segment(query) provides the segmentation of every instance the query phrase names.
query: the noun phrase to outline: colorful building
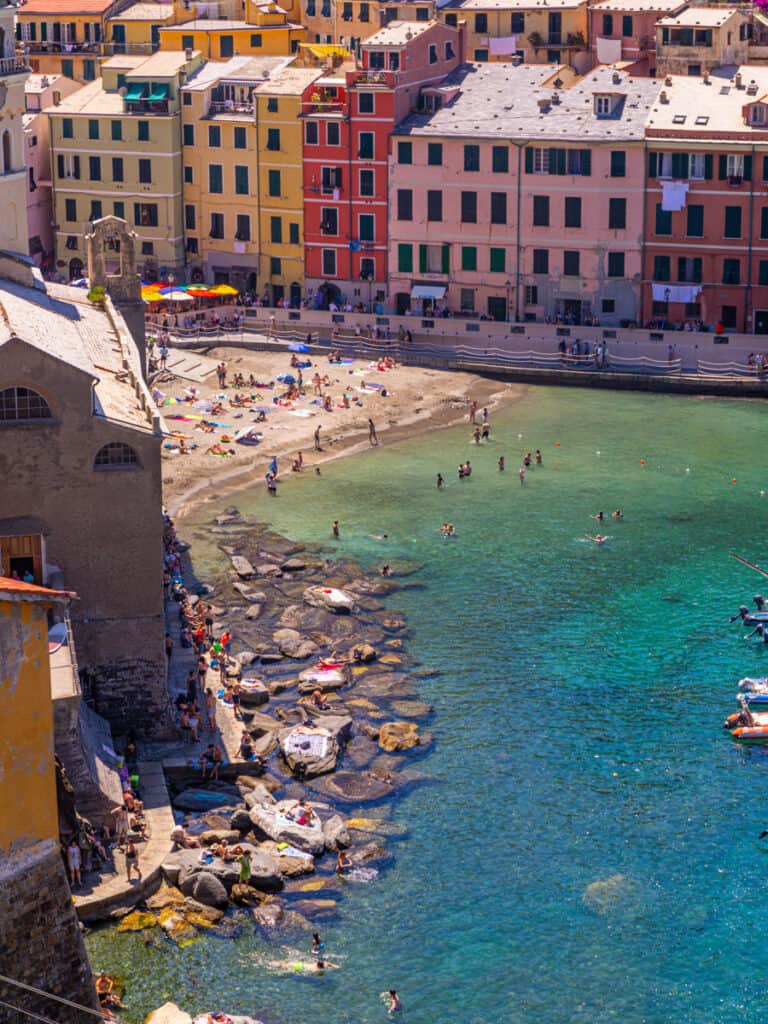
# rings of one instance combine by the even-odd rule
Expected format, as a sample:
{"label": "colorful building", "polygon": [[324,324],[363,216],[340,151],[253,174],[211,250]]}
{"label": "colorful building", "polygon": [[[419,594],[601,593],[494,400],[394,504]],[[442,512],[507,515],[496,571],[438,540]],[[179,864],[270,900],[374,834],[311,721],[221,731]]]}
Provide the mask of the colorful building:
{"label": "colorful building", "polygon": [[111,56],[117,54],[138,54],[148,56],[160,48],[160,29],[175,25],[180,25],[193,20],[197,17],[197,7],[184,0],[173,0],[173,2],[160,2],[160,0],[138,0],[128,6],[124,6],[107,18],[105,41],[101,48],[104,56]]}
{"label": "colorful building", "polygon": [[187,275],[192,282],[230,283],[250,291],[255,290],[259,271],[259,178],[255,89],[290,62],[290,57],[258,57],[237,57],[225,62],[209,62],[189,79],[183,90],[182,119],[184,224]]}
{"label": "colorful building", "polygon": [[317,44],[338,44],[360,55],[360,44],[394,20],[405,21],[428,22],[436,17],[436,0],[409,0],[403,3],[386,2],[386,0],[305,0],[304,10],[301,19],[307,28],[309,42]]}
{"label": "colorful building", "polygon": [[739,8],[715,6],[710,8],[690,7],[676,14],[661,18],[656,22],[656,68],[658,77],[677,74],[695,76],[721,67],[746,63],[749,55],[750,15]]}
{"label": "colorful building", "polygon": [[729,329],[768,334],[768,72],[768,68],[747,66],[692,78],[683,76],[666,79],[648,115],[646,133],[648,155],[645,221],[644,320],[719,322]]}
{"label": "colorful building", "polygon": [[84,237],[92,222],[108,214],[127,219],[138,235],[140,248],[139,270],[145,280],[154,280],[166,273],[182,273],[185,265],[182,190],[181,85],[203,63],[200,54],[158,51],[151,57],[116,56],[103,63],[103,76],[47,110],[51,124],[51,158],[56,228],[56,266],[66,281],[82,276],[85,265]]}
{"label": "colorful building", "polygon": [[26,205],[29,252],[38,266],[51,270],[55,261],[53,202],[50,156],[50,124],[48,116],[42,112],[50,105],[58,105],[65,98],[78,90],[79,85],[71,79],[61,75],[53,76],[31,74],[27,81],[25,91],[25,113],[23,119],[24,151],[24,163],[26,171],[27,200]]}
{"label": "colorful building", "polygon": [[438,17],[448,25],[457,26],[461,20],[465,22],[467,59],[477,62],[494,61],[508,61],[516,57],[528,63],[569,64],[584,70],[588,67],[587,46],[587,0],[548,0],[544,4],[533,0],[449,0],[438,6]]}
{"label": "colorful building", "polygon": [[23,253],[28,253],[28,236],[26,215],[27,179],[24,161],[23,119],[25,110],[25,88],[30,72],[30,65],[24,56],[15,52],[14,35],[14,5],[0,5],[0,172],[2,176],[2,216],[0,220],[0,249]]}
{"label": "colorful building", "polygon": [[388,226],[387,187],[389,139],[394,128],[418,104],[435,104],[440,81],[459,64],[462,43],[460,31],[434,21],[426,24],[395,21],[362,44],[362,69],[341,67],[317,79],[304,93],[302,116],[304,120],[304,212],[306,287],[323,307],[343,295],[348,303],[369,306],[386,301],[388,286],[387,248]]}
{"label": "colorful building", "polygon": [[102,43],[107,37],[107,18],[119,9],[121,0],[25,0],[24,4],[16,8],[16,37],[29,53],[32,70],[38,73],[52,75],[60,74],[82,83],[92,82],[98,78]]}
{"label": "colorful building", "polygon": [[598,64],[624,63],[624,69],[634,75],[654,76],[656,72],[656,24],[659,19],[676,16],[685,9],[688,0],[600,0],[588,8],[589,22],[589,41],[594,62]]}
{"label": "colorful building", "polygon": [[161,48],[165,50],[198,50],[206,60],[224,61],[243,56],[285,56],[297,53],[300,43],[306,39],[306,29],[299,23],[290,21],[285,11],[272,2],[254,10],[253,22],[199,19],[180,26],[161,28],[159,33]]}

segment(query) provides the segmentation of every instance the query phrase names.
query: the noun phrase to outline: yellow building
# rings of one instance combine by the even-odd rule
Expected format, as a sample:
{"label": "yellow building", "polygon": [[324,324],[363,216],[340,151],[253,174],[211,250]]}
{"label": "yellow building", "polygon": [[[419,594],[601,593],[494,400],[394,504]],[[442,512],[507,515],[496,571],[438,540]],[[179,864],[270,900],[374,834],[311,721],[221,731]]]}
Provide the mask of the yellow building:
{"label": "yellow building", "polygon": [[25,0],[24,4],[16,8],[16,38],[28,51],[33,71],[50,75],[60,74],[83,83],[93,81],[98,77],[102,43],[107,37],[106,21],[118,9],[122,0]]}
{"label": "yellow building", "polygon": [[[54,760],[54,735],[49,654],[48,613],[54,606],[66,606],[73,594],[48,589],[3,576],[1,572],[11,572],[14,555],[5,553],[0,564],[0,859],[42,842],[58,841],[58,826]],[[24,807],[24,814],[12,814],[11,807]]]}
{"label": "yellow building", "polygon": [[181,86],[203,63],[200,53],[157,52],[150,57],[115,56],[103,64],[103,76],[47,111],[51,125],[51,159],[56,229],[56,266],[62,278],[69,280],[82,276],[85,265],[84,236],[93,221],[110,214],[126,219],[139,236],[138,270],[144,279],[157,279],[164,271],[178,273],[184,266],[182,198]]}
{"label": "yellow building", "polygon": [[107,29],[102,50],[105,56],[120,54],[136,54],[149,55],[160,48],[160,28],[179,25],[196,19],[198,8],[181,0],[170,2],[159,2],[155,0],[138,0],[129,6],[121,9],[107,18]]}
{"label": "yellow building", "polygon": [[25,87],[30,75],[30,68],[26,59],[15,52],[13,29],[15,7],[8,5],[0,7],[0,172],[2,176],[2,198],[0,208],[0,249],[25,254],[29,251],[28,231],[26,209],[28,189],[24,147],[23,124],[26,106]]}
{"label": "yellow building", "polygon": [[450,0],[438,9],[437,16],[447,24],[456,26],[462,21],[466,23],[465,50],[466,59],[472,61],[509,60],[516,56],[529,63],[579,64],[577,54],[584,54],[584,71],[587,67],[588,7],[587,0],[548,0],[544,3],[527,0]]}
{"label": "yellow building", "polygon": [[297,53],[300,43],[306,39],[306,30],[301,23],[290,21],[285,11],[272,2],[258,7],[254,3],[251,15],[253,21],[201,20],[191,21],[184,25],[160,28],[159,33],[160,43],[162,50],[184,50],[191,49],[200,51],[207,60],[223,61],[240,56],[284,56]]}
{"label": "yellow building", "polygon": [[388,3],[383,0],[304,0],[305,7],[302,19],[307,28],[307,42],[340,45],[358,53],[360,44],[393,20],[427,22],[434,19],[436,6],[434,0],[410,0],[406,3]]}

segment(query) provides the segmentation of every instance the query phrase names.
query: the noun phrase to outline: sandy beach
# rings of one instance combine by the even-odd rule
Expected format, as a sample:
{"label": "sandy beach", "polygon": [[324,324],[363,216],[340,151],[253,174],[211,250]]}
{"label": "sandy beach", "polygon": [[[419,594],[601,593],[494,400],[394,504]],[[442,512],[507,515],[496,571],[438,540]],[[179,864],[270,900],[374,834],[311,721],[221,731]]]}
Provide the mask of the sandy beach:
{"label": "sandy beach", "polygon": [[[227,364],[227,387],[220,390],[215,372],[198,383],[179,378],[154,385],[165,395],[161,402],[185,398],[185,388],[196,387],[195,401],[218,401],[223,411],[215,414],[192,408],[191,401],[160,405],[169,434],[162,454],[165,503],[172,515],[188,514],[193,506],[206,501],[219,499],[253,481],[263,484],[270,459],[278,458],[278,488],[293,475],[291,469],[298,452],[303,452],[303,472],[315,472],[315,467],[340,456],[369,448],[369,417],[374,422],[380,446],[426,430],[453,425],[467,419],[469,402],[475,400],[480,408],[493,408],[522,394],[524,387],[469,374],[398,365],[382,371],[366,359],[332,365],[326,355],[297,355],[300,360],[312,360],[312,366],[303,368],[304,396],[286,406],[273,403],[289,389],[275,378],[282,373],[298,374],[291,366],[291,352],[253,351],[225,347],[204,350],[207,357]],[[264,435],[257,447],[234,442],[234,433],[254,424]],[[316,373],[330,381],[321,388],[322,396],[331,395],[332,411],[324,411],[313,390],[312,379]],[[234,387],[233,380],[238,372],[261,383],[273,383],[272,388]],[[230,401],[237,395],[253,398],[245,406],[233,406]],[[322,451],[314,451],[314,432],[320,426]],[[197,446],[187,455],[176,450],[182,437],[186,446]],[[219,424],[211,433],[202,429],[202,419]],[[227,455],[211,455],[207,449],[218,443]],[[268,409],[266,422],[256,423],[259,409]],[[344,393],[348,396],[350,408],[342,408]]]}

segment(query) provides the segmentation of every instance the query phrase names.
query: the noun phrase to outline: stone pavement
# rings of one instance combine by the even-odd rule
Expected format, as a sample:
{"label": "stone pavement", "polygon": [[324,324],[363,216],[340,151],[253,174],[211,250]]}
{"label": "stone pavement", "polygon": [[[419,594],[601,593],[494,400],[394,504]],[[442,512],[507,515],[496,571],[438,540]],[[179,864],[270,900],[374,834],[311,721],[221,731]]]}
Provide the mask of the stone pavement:
{"label": "stone pavement", "polygon": [[171,344],[165,368],[179,377],[200,383],[208,376],[213,373],[219,361],[207,356],[202,355],[197,352],[175,348]]}

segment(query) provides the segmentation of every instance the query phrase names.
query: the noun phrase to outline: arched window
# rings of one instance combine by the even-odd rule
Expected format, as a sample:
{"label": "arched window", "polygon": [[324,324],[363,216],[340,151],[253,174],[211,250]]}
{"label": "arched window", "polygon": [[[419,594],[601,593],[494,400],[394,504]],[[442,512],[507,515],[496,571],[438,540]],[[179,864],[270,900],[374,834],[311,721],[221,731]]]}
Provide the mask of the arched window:
{"label": "arched window", "polygon": [[49,405],[43,397],[33,390],[23,387],[11,387],[0,391],[0,422],[7,422],[44,419],[50,419],[52,414]]}
{"label": "arched window", "polygon": [[97,452],[94,462],[94,470],[129,468],[136,468],[140,465],[136,451],[130,446],[120,442],[112,442],[105,445]]}

